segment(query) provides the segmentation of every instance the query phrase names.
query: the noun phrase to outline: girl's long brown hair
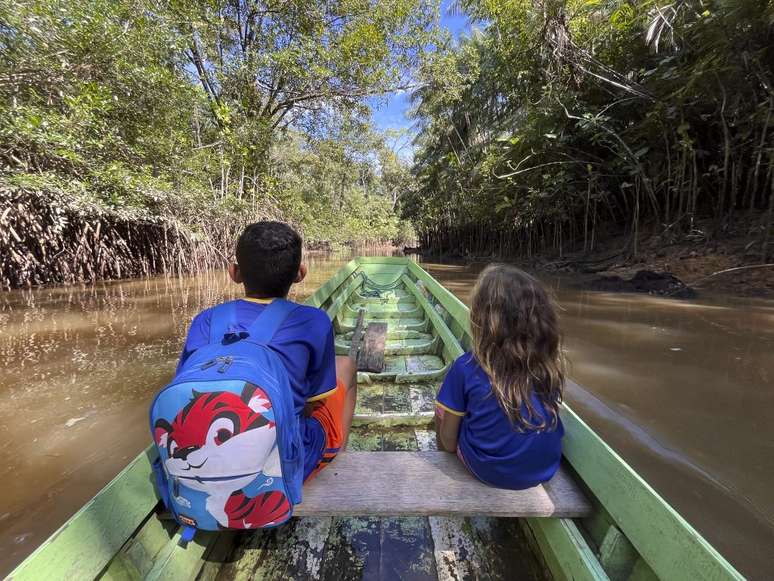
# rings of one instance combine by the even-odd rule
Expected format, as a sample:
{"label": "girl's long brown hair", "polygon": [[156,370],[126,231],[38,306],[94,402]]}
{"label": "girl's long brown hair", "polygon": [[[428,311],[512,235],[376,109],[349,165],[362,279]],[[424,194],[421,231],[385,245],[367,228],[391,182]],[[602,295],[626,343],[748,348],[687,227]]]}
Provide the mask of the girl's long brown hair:
{"label": "girl's long brown hair", "polygon": [[[500,264],[487,267],[478,278],[473,293],[470,317],[474,356],[491,381],[493,393],[504,411],[517,429],[552,429],[557,425],[559,408],[562,398],[565,376],[561,345],[561,336],[554,302],[540,282],[528,274],[513,266]],[[533,391],[544,405],[548,418],[537,413],[531,397]]]}

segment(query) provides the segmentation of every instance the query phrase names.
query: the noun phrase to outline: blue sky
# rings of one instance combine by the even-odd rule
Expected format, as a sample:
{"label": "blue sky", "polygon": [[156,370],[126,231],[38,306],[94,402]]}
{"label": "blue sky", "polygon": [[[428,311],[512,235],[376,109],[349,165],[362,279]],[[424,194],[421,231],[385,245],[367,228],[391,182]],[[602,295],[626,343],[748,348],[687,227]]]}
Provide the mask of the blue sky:
{"label": "blue sky", "polygon": [[[371,99],[371,104],[373,112],[373,119],[377,127],[383,131],[390,129],[409,129],[412,123],[405,115],[410,105],[408,93],[394,93],[386,96],[386,102],[384,97]],[[463,16],[449,16],[447,7],[451,0],[443,0],[441,4],[441,25],[451,33],[455,39],[459,37],[460,33],[469,31],[470,27],[467,18]]]}

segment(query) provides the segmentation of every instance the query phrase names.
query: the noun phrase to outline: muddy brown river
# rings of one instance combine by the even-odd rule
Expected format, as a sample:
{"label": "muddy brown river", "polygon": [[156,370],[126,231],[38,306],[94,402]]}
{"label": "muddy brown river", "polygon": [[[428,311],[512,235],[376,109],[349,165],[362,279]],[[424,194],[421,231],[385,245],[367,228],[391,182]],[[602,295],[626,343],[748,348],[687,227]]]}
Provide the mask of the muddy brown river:
{"label": "muddy brown river", "polygon": [[[568,279],[546,279],[559,297],[572,378],[584,387],[568,391],[567,402],[691,523],[745,575],[758,580],[774,576],[774,301],[707,296],[690,302],[644,296],[577,291]],[[6,574],[105,484],[148,443],[147,407],[155,391],[170,378],[187,325],[196,311],[238,294],[222,272],[193,277],[140,280],[0,293],[0,575]],[[428,263],[423,266],[465,302],[481,264],[447,265]],[[341,257],[309,257],[310,277],[294,291],[296,300],[307,297],[348,259]]]}

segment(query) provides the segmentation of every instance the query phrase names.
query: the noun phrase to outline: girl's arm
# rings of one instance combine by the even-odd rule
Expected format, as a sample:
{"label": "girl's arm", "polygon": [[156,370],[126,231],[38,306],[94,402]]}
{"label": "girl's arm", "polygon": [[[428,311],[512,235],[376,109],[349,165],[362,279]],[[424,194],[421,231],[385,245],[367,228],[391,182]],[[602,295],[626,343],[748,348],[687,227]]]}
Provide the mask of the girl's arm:
{"label": "girl's arm", "polygon": [[465,379],[464,374],[461,370],[461,362],[465,356],[463,355],[452,364],[442,384],[436,399],[436,406],[435,421],[437,446],[439,450],[456,453],[459,433],[462,418],[465,414],[466,407],[465,386]]}
{"label": "girl's arm", "polygon": [[458,438],[462,417],[461,415],[457,415],[448,411],[437,405],[435,415],[436,440],[438,449],[444,451],[456,454]]}

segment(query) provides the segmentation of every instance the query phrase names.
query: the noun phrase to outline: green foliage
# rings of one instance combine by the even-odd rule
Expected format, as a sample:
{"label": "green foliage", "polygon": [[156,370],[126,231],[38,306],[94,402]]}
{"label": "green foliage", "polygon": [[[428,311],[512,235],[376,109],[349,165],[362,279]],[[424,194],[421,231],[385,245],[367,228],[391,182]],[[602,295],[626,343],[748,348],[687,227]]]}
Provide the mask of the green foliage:
{"label": "green foliage", "polygon": [[[243,221],[269,216],[294,220],[313,241],[347,241],[397,237],[401,228],[389,185],[408,172],[401,165],[382,172],[378,161],[387,154],[383,139],[371,131],[365,98],[405,84],[405,75],[416,63],[420,49],[431,36],[427,23],[434,6],[424,0],[286,2],[235,0],[177,0],[167,3],[144,0],[0,0],[0,163],[5,181],[20,186],[54,190],[118,211],[134,211],[138,216],[170,218],[197,232],[200,223],[214,220]],[[314,156],[317,173],[311,176],[306,156]],[[356,130],[369,137],[353,145]]]}
{"label": "green foliage", "polygon": [[272,148],[270,165],[273,173],[270,193],[287,217],[302,228],[306,240],[312,244],[327,242],[342,244],[352,241],[371,242],[390,240],[400,243],[413,238],[413,233],[407,223],[401,221],[395,211],[397,202],[393,192],[408,180],[408,167],[393,160],[392,165],[385,161],[395,157],[382,138],[359,124],[351,125],[344,122],[334,136],[316,140],[296,132],[290,132]]}
{"label": "green foliage", "polygon": [[771,1],[751,0],[741,2],[561,0],[464,1],[461,3],[481,31],[428,55],[422,67],[423,88],[415,94],[417,120],[421,128],[414,172],[419,183],[404,203],[404,215],[409,216],[426,244],[473,252],[503,251],[528,253],[547,248],[558,249],[582,238],[584,249],[593,246],[595,231],[627,231],[635,254],[638,228],[643,221],[658,224],[669,233],[688,232],[699,218],[713,217],[718,230],[729,229],[741,209],[760,215],[771,206],[773,164],[774,58]]}
{"label": "green foliage", "polygon": [[[3,2],[0,11],[4,25],[0,32],[0,86],[4,100],[0,112],[0,157],[9,171],[71,176],[74,190],[82,189],[112,205],[156,204],[157,190],[168,189],[168,181],[158,171],[164,166],[172,176],[184,165],[179,150],[186,140],[185,128],[195,90],[173,69],[174,53],[167,39],[168,32],[134,4],[107,2]],[[162,127],[168,129],[155,138],[150,137]]]}

